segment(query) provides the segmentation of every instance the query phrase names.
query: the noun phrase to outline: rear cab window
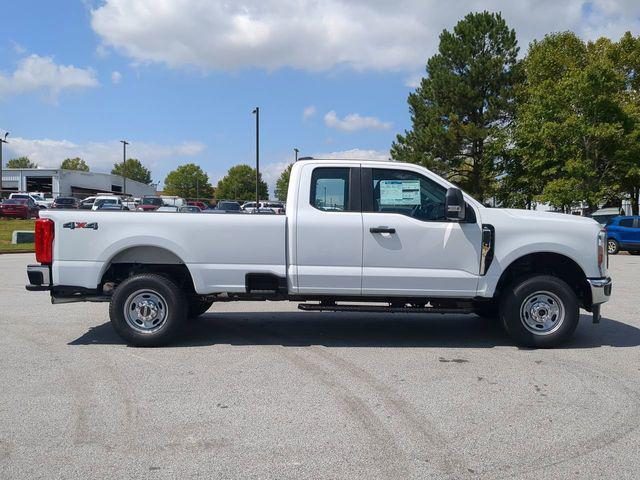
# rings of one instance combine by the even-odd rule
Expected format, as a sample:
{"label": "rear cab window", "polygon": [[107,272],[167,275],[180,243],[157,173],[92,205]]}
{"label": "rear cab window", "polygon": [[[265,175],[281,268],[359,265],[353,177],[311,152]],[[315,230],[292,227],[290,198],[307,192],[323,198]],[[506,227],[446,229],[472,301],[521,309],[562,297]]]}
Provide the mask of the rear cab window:
{"label": "rear cab window", "polygon": [[313,170],[311,184],[310,204],[317,209],[324,211],[339,212],[350,211],[354,207],[349,200],[351,168],[345,167],[318,167]]}

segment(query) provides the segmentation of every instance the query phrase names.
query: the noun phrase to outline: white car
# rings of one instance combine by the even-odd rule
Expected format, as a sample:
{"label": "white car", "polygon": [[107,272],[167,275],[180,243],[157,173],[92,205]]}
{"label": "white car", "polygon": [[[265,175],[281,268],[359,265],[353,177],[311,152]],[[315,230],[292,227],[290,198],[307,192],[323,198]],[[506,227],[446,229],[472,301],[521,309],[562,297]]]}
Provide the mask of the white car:
{"label": "white car", "polygon": [[[285,214],[285,207],[284,203],[275,201],[260,201],[259,206],[260,212],[265,212],[269,209],[273,210],[273,213],[280,214]],[[256,208],[256,202],[247,202],[240,207],[248,213],[254,213]]]}
{"label": "white car", "polygon": [[53,198],[48,198],[50,199],[45,198],[43,194],[37,193],[11,193],[9,197],[11,199],[20,199],[18,198],[27,199],[32,199],[36,204],[40,208],[50,208],[53,203]]}
{"label": "white car", "polygon": [[[295,163],[291,172],[286,215],[127,215],[81,211],[43,211],[36,225],[36,257],[39,264],[28,266],[29,290],[49,290],[54,303],[82,301],[109,301],[112,326],[131,345],[157,346],[171,342],[189,317],[195,317],[206,311],[214,301],[251,300],[287,300],[300,302],[299,309],[310,310],[475,314],[497,318],[516,343],[533,347],[551,347],[564,343],[578,326],[580,307],[592,313],[594,322],[599,322],[601,305],[610,298],[612,283],[607,270],[606,235],[597,222],[589,218],[525,210],[487,208],[443,178],[418,165],[392,162],[310,159]],[[225,248],[212,248],[213,242]]]}
{"label": "white car", "polygon": [[101,209],[102,205],[107,204],[121,206],[126,210],[130,210],[129,205],[122,201],[122,197],[118,196],[106,195],[99,195],[101,196],[96,196],[91,208],[92,212]]}

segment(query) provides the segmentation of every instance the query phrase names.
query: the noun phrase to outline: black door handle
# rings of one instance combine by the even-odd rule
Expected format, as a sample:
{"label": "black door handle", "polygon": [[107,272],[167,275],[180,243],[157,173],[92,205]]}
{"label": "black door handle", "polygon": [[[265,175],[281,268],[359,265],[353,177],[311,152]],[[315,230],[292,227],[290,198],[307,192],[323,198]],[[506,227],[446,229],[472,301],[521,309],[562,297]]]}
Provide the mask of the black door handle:
{"label": "black door handle", "polygon": [[384,233],[395,234],[396,232],[395,228],[380,226],[382,227],[371,227],[370,230],[371,233]]}

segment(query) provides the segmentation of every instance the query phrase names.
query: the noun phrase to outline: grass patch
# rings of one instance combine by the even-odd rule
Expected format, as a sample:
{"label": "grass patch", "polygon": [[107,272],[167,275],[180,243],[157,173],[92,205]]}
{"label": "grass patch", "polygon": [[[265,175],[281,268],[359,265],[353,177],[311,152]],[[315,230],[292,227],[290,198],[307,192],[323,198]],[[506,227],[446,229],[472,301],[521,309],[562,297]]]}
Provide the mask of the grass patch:
{"label": "grass patch", "polygon": [[16,251],[21,251],[34,252],[34,243],[17,244],[15,245],[11,244],[13,230],[25,230],[34,231],[35,227],[35,220],[24,220],[0,218],[0,253]]}

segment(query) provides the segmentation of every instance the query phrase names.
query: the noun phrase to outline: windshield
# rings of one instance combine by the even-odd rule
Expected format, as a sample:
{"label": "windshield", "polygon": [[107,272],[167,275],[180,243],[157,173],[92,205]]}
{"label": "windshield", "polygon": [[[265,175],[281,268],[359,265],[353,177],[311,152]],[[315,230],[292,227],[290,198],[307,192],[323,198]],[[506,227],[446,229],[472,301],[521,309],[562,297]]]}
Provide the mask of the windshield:
{"label": "windshield", "polygon": [[75,199],[73,198],[66,198],[60,197],[55,200],[55,202],[58,204],[71,204],[75,203]]}
{"label": "windshield", "polygon": [[3,203],[6,205],[22,205],[27,204],[27,199],[17,198],[14,198],[6,200]]}
{"label": "windshield", "polygon": [[94,205],[100,206],[106,204],[111,204],[115,205],[118,203],[116,199],[99,199],[94,202]]}
{"label": "windshield", "polygon": [[161,198],[155,197],[151,197],[147,198],[143,198],[141,204],[144,205],[162,206],[163,202]]}

